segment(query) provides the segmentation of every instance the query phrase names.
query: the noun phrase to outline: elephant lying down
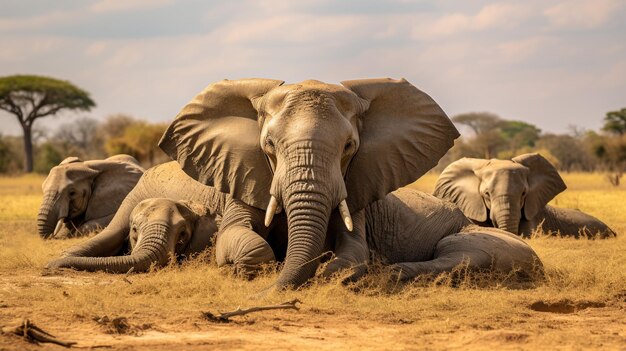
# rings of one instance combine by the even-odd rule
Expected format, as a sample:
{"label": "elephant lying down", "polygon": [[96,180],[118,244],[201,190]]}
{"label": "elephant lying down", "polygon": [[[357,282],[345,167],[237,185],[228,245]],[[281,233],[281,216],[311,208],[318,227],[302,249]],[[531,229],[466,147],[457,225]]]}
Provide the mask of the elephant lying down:
{"label": "elephant lying down", "polygon": [[[354,279],[365,272],[371,249],[385,262],[397,268],[404,280],[423,274],[436,274],[447,271],[462,263],[468,263],[469,268],[509,272],[514,269],[530,275],[541,267],[541,262],[531,248],[519,238],[497,229],[472,227],[457,207],[431,196],[412,189],[400,189],[367,207],[363,214],[362,226],[355,227],[353,233],[345,232],[330,238],[327,249],[336,251],[337,257],[330,262],[323,274],[329,275],[342,269],[355,268]],[[188,255],[202,250],[211,244],[218,227],[223,228],[226,222],[252,219],[243,213],[244,218],[222,218],[221,214],[225,206],[234,200],[229,196],[202,185],[184,174],[177,163],[172,162],[149,169],[136,187],[124,201],[113,221],[103,232],[72,249],[62,258],[48,264],[49,268],[66,267],[90,271],[99,270],[120,273],[126,272],[131,268],[138,272],[148,270],[151,264],[165,265],[171,255]],[[218,266],[232,264],[243,269],[252,269],[260,264],[272,262],[286,256],[286,219],[283,214],[265,237],[218,235],[216,253]],[[120,253],[128,236],[132,250],[131,256],[91,257],[84,256],[112,256]],[[344,225],[340,216],[334,216],[332,220]],[[256,215],[264,215],[260,209]]]}
{"label": "elephant lying down", "polygon": [[606,238],[616,236],[616,233],[603,222],[592,216],[577,210],[557,208],[547,205],[550,200],[566,189],[566,185],[552,164],[540,155],[535,153],[517,156],[511,160],[463,158],[450,164],[441,174],[435,186],[434,196],[456,203],[467,217],[482,226],[492,226],[528,237],[539,225],[545,232],[557,233],[568,236],[581,236]]}
{"label": "elephant lying down", "polygon": [[64,238],[84,235],[91,232],[99,230],[107,226],[127,194],[131,191],[142,175],[144,170],[132,156],[122,154],[110,157],[104,160],[97,160],[83,161],[76,157],[68,157],[57,166],[53,167],[42,185],[44,196],[38,215],[38,234],[44,238]]}

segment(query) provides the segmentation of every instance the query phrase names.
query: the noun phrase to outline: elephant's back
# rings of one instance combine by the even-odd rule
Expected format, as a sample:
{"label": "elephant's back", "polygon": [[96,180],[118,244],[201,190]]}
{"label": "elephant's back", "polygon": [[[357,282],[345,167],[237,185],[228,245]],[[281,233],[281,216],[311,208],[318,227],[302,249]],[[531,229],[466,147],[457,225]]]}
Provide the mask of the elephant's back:
{"label": "elephant's back", "polygon": [[151,197],[161,197],[176,200],[184,200],[195,201],[211,205],[218,207],[222,206],[227,195],[218,191],[214,188],[200,183],[185,173],[176,161],[171,161],[153,167],[146,171],[142,179],[142,183],[148,193],[146,196]]}
{"label": "elephant's back", "polygon": [[607,238],[616,236],[616,233],[606,224],[597,218],[593,216],[576,209],[558,208],[546,205],[544,210],[535,220],[535,225],[541,224],[544,231],[548,232],[559,233],[560,235],[578,237],[588,237]]}
{"label": "elephant's back", "polygon": [[421,261],[431,259],[437,244],[443,237],[458,232],[470,222],[455,205],[418,190],[407,188],[402,188],[388,194],[385,198],[374,203],[366,209],[366,220],[368,236],[368,242],[373,249],[378,252],[389,262]]}

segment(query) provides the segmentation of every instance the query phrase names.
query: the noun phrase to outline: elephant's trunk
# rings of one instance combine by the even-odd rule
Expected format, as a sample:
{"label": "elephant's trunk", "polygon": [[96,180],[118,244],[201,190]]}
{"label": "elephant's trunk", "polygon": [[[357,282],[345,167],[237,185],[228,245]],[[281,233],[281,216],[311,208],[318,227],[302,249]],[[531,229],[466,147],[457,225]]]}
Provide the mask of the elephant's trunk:
{"label": "elephant's trunk", "polygon": [[492,221],[497,228],[516,234],[518,233],[521,215],[521,208],[520,201],[507,196],[501,196],[491,200]]}
{"label": "elephant's trunk", "polygon": [[147,272],[153,264],[157,266],[163,266],[167,264],[169,257],[167,238],[167,234],[170,229],[168,226],[161,224],[150,224],[142,228],[145,234],[142,239],[132,251],[130,255],[124,256],[102,257],[67,257],[60,260],[62,267],[70,267],[78,270],[93,271],[104,271],[112,273],[126,273],[132,268],[134,272]]}
{"label": "elephant's trunk", "polygon": [[57,202],[59,198],[59,193],[55,191],[50,191],[45,193],[39,210],[37,219],[38,231],[39,235],[43,238],[48,238],[54,233],[55,229],[58,219],[58,211],[55,211]]}
{"label": "elephant's trunk", "polygon": [[272,186],[272,195],[277,196],[283,203],[288,222],[288,242],[285,263],[277,281],[277,288],[300,286],[315,274],[324,247],[330,215],[334,207],[347,196],[340,168],[331,155],[331,148],[320,145],[314,147],[308,142],[304,143],[293,143],[287,151],[287,156],[282,163],[286,167],[277,171],[282,177],[274,179]]}
{"label": "elephant's trunk", "polygon": [[277,281],[277,288],[300,286],[315,274],[324,245],[331,208],[329,204],[330,201],[319,188],[321,184],[314,182],[301,182],[291,185],[285,197],[286,201],[285,208],[288,221],[289,236],[285,262],[284,266]]}

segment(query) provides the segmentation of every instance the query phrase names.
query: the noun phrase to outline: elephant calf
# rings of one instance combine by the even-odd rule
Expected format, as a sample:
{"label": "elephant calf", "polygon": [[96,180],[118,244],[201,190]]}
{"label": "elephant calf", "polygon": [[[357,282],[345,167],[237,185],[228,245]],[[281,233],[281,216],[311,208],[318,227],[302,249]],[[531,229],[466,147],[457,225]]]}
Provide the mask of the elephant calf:
{"label": "elephant calf", "polygon": [[182,258],[198,253],[211,246],[214,234],[218,231],[215,221],[215,215],[208,212],[205,206],[185,201],[177,201],[161,198],[152,198],[141,201],[132,211],[128,219],[130,227],[128,238],[131,250],[131,255],[107,257],[68,257],[57,260],[54,264],[48,266],[67,267],[89,271],[103,270],[112,273],[125,273],[132,269],[136,272],[144,272],[149,270],[151,266],[165,266],[171,258]]}
{"label": "elephant calf", "polygon": [[44,196],[38,215],[38,233],[43,238],[65,238],[75,236],[81,236],[103,228],[107,226],[127,194],[131,191],[145,171],[132,156],[120,154],[110,157],[104,160],[83,161],[76,157],[69,157],[62,161],[59,165],[52,168],[42,185]]}
{"label": "elephant calf", "polygon": [[484,226],[491,226],[524,236],[529,236],[538,227],[548,232],[577,237],[593,237],[608,238],[617,234],[604,223],[592,216],[576,210],[555,208],[546,204],[555,196],[566,189],[566,185],[552,164],[537,153],[519,155],[511,160],[463,158],[450,164],[441,174],[435,186],[434,195],[438,197],[452,202],[459,206],[465,215],[477,224]]}

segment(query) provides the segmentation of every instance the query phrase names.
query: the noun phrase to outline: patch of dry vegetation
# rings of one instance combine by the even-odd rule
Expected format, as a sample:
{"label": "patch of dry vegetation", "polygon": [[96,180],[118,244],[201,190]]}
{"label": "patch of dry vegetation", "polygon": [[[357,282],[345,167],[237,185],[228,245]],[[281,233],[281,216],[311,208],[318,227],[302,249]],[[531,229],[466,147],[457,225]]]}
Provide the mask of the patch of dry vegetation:
{"label": "patch of dry vegetation", "polygon": [[[271,267],[257,279],[249,281],[233,276],[228,269],[218,269],[208,253],[180,265],[176,264],[145,274],[116,275],[67,271],[60,274],[41,276],[42,267],[64,249],[83,240],[43,241],[36,234],[35,216],[40,199],[41,177],[0,179],[0,326],[26,317],[53,334],[87,345],[106,344],[114,348],[135,347],[150,349],[191,349],[209,344],[235,348],[264,349],[293,345],[303,348],[329,349],[342,347],[388,349],[419,348],[433,349],[504,348],[549,348],[562,347],[618,349],[626,344],[626,330],[623,318],[626,307],[626,205],[626,189],[606,186],[602,175],[565,174],[569,190],[555,199],[552,204],[562,207],[580,208],[606,221],[618,232],[619,238],[593,241],[538,236],[528,240],[546,266],[546,281],[522,285],[512,285],[509,277],[498,277],[489,285],[482,279],[452,279],[451,275],[404,285],[395,284],[384,269],[376,269],[360,283],[344,286],[337,280],[326,282],[315,281],[300,290],[261,294],[276,278],[275,268]],[[224,311],[253,306],[280,303],[296,298],[303,302],[301,311],[272,311],[236,318],[236,323],[216,325],[202,319],[202,311]],[[125,316],[131,336],[106,337],[114,329],[105,322]],[[16,338],[0,337],[0,348],[21,348],[29,346]],[[436,176],[428,175],[411,186],[427,191],[432,190]]]}

